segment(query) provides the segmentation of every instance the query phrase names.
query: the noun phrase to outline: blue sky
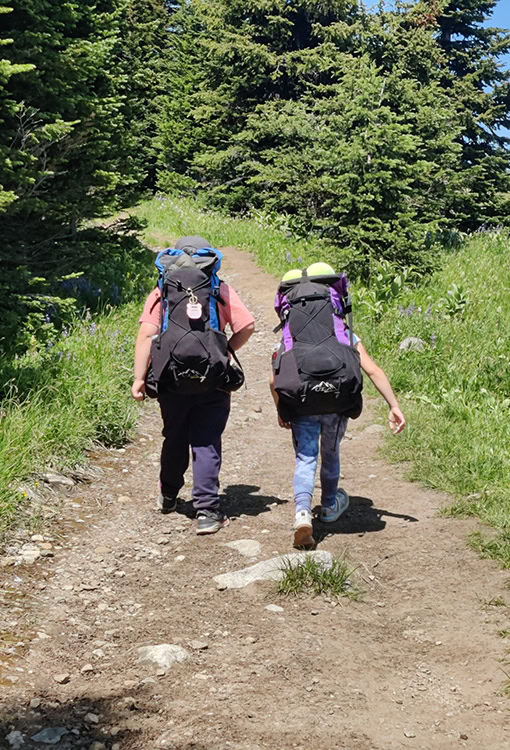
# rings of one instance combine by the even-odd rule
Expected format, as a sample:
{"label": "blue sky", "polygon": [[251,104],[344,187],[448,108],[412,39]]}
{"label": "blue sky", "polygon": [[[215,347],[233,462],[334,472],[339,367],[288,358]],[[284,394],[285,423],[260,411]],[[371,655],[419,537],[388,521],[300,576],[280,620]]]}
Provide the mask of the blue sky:
{"label": "blue sky", "polygon": [[[510,0],[499,0],[499,1],[492,16],[487,25],[509,29],[510,29]],[[509,69],[510,67],[510,54],[507,54],[503,59]]]}

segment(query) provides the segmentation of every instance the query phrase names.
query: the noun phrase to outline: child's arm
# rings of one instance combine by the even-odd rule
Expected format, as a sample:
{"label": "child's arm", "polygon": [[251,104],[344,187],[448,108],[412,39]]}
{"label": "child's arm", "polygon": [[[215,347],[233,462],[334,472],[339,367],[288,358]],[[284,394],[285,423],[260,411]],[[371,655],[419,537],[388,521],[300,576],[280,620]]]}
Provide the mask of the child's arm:
{"label": "child's arm", "polygon": [[285,422],[281,417],[278,411],[278,405],[279,397],[274,387],[274,377],[271,373],[270,382],[270,386],[271,392],[278,414],[278,422],[281,428],[290,429],[292,425],[288,422]]}
{"label": "child's arm", "polygon": [[389,406],[389,428],[396,434],[400,433],[404,428],[406,423],[404,416],[399,407],[398,402],[387,377],[383,370],[371,359],[362,344],[358,341],[356,348],[360,355],[360,362],[362,370],[366,373]]}
{"label": "child's arm", "polygon": [[145,378],[150,362],[152,336],[158,333],[158,328],[151,323],[143,322],[140,326],[135,346],[134,379],[131,391],[133,398],[138,401],[142,401],[145,395]]}

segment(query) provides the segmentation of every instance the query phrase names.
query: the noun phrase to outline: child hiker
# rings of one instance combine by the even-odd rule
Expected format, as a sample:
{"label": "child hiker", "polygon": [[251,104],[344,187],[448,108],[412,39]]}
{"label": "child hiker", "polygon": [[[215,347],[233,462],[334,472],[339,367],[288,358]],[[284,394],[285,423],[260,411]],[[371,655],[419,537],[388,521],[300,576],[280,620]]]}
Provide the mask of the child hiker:
{"label": "child hiker", "polygon": [[[176,511],[178,498],[191,457],[193,472],[192,498],[197,520],[196,534],[203,535],[215,533],[230,522],[220,506],[219,475],[222,459],[222,435],[229,417],[231,402],[230,393],[241,385],[238,372],[234,372],[229,359],[228,350],[235,359],[235,352],[245,345],[254,331],[254,319],[233,288],[217,278],[222,255],[203,238],[196,235],[179,238],[175,247],[161,252],[156,261],[162,283],[148,297],[139,321],[140,327],[135,348],[134,380],[131,394],[138,402],[144,399],[149,381],[145,381],[150,364],[163,420],[163,440],[160,469],[160,490],[156,505],[164,514]],[[224,331],[228,323],[232,333],[228,341]]]}
{"label": "child hiker", "polygon": [[360,369],[369,377],[389,406],[389,428],[396,434],[404,430],[405,420],[389,381],[382,369],[371,359],[359,339],[352,331],[352,317],[346,277],[335,273],[332,267],[324,263],[314,263],[306,271],[294,270],[284,275],[276,296],[275,307],[281,321],[282,343],[273,356],[273,371],[270,384],[280,427],[291,430],[296,457],[293,485],[295,505],[294,548],[309,548],[314,546],[311,508],[319,451],[321,456],[320,482],[321,486],[321,506],[318,519],[324,523],[334,523],[349,507],[349,496],[338,485],[340,474],[340,443],[345,434],[349,417],[356,418],[361,413],[362,403],[361,397],[362,381]]}

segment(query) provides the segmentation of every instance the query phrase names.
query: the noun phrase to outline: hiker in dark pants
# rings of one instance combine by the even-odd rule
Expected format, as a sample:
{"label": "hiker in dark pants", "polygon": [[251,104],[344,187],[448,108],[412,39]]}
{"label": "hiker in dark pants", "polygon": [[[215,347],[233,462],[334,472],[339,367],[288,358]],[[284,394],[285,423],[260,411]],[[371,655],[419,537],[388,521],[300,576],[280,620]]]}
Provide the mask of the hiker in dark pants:
{"label": "hiker in dark pants", "polygon": [[[163,514],[176,510],[178,493],[184,484],[184,475],[188,467],[191,449],[193,476],[192,500],[197,514],[197,534],[210,534],[229,524],[229,519],[221,510],[219,496],[219,474],[221,466],[222,435],[228,420],[230,409],[230,394],[221,390],[204,393],[176,393],[160,385],[157,393],[164,425],[163,430],[164,441],[161,454],[160,491],[157,503]],[[147,298],[142,315],[139,320],[140,326],[135,349],[135,362],[132,395],[138,402],[145,397],[145,378],[150,364],[152,339],[159,333],[161,317],[161,293],[158,286]],[[220,281],[219,292],[222,303],[217,306],[219,329],[223,332],[228,324],[232,332],[228,344],[233,351],[239,350],[248,340],[254,331],[254,319],[233,288]],[[203,237],[182,237],[176,244],[176,249],[192,252],[201,248],[209,248],[210,244]],[[171,312],[167,326],[172,326]]]}

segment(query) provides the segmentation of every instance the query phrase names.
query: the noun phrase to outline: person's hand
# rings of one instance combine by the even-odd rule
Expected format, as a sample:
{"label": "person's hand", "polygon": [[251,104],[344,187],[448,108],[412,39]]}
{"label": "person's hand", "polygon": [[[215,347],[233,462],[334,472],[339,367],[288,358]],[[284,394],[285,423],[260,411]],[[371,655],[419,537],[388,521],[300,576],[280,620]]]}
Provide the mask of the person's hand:
{"label": "person's hand", "polygon": [[145,397],[145,381],[141,379],[135,379],[132,386],[131,390],[131,394],[134,399],[139,402],[143,401]]}
{"label": "person's hand", "polygon": [[390,408],[389,415],[389,426],[391,430],[394,434],[399,434],[404,429],[406,422],[403,414],[398,406],[393,406],[395,407]]}
{"label": "person's hand", "polygon": [[278,415],[278,423],[281,428],[287,429],[291,429],[291,424],[290,422],[286,422],[282,419],[280,415]]}

